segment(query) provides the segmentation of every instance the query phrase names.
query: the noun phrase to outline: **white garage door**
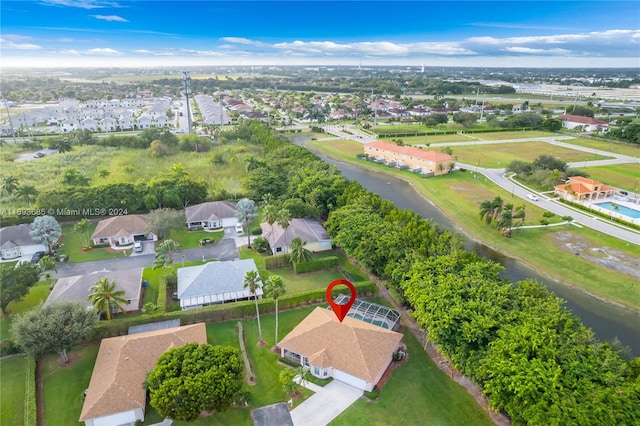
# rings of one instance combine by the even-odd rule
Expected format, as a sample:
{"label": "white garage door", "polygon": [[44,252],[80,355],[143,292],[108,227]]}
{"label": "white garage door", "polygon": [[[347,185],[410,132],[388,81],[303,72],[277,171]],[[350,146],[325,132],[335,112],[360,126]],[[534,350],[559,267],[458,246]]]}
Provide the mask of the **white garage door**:
{"label": "white garage door", "polygon": [[239,221],[235,218],[223,218],[222,221],[222,226],[225,227],[234,227],[238,222]]}
{"label": "white garage door", "polygon": [[334,369],[334,379],[338,380],[345,383],[355,387],[359,389],[366,390],[366,381],[336,369]]}

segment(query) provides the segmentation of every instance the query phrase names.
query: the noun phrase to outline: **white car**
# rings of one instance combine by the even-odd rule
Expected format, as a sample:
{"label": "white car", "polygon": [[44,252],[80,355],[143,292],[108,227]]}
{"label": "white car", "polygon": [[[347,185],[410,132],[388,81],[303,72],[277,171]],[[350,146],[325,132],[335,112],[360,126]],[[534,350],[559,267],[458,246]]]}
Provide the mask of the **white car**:
{"label": "white car", "polygon": [[241,234],[244,232],[242,224],[239,223],[235,225],[235,229],[236,233]]}
{"label": "white car", "polygon": [[533,201],[539,201],[539,198],[535,195],[531,194],[527,194],[527,198]]}
{"label": "white car", "polygon": [[138,253],[143,251],[143,246],[141,241],[135,241],[134,244],[133,251]]}

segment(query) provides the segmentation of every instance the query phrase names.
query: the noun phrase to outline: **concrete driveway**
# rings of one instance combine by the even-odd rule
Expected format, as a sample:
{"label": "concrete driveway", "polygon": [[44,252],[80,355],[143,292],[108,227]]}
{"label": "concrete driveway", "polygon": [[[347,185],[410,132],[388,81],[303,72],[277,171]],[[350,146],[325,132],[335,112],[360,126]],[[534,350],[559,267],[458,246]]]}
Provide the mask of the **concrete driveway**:
{"label": "concrete driveway", "polygon": [[[145,245],[145,251],[135,256],[129,256],[118,258],[96,261],[77,263],[64,263],[58,264],[58,272],[51,275],[55,278],[58,278],[79,275],[83,275],[102,270],[115,271],[141,267],[151,266],[155,258],[154,254],[147,254],[146,242]],[[193,261],[215,259],[222,261],[239,259],[239,255],[233,238],[223,239],[213,245],[183,251],[174,256],[174,262],[179,265],[182,260],[182,255],[185,255],[184,261]]]}
{"label": "concrete driveway", "polygon": [[323,426],[329,423],[358,399],[363,395],[363,391],[334,379],[332,382],[321,388],[315,387],[313,389],[316,393],[290,412],[293,422],[295,426]]}

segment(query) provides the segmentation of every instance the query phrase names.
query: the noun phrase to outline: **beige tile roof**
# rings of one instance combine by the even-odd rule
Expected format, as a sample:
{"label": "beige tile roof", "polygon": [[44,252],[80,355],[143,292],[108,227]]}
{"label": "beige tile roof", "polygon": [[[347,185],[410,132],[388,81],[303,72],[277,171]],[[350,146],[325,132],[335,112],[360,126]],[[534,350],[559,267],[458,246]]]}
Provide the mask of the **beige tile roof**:
{"label": "beige tile roof", "polygon": [[444,162],[451,161],[452,157],[447,154],[430,150],[425,151],[417,147],[408,145],[402,146],[386,141],[380,140],[376,140],[365,145],[366,148],[375,148],[395,153],[412,156],[418,158],[436,162]]}
{"label": "beige tile roof", "polygon": [[192,342],[207,343],[205,323],[199,323],[186,326],[104,339],[102,340],[80,417],[80,421],[145,407],[146,392],[142,386],[148,371],[154,368],[158,358],[165,352],[174,347],[179,347]]}
{"label": "beige tile roof", "polygon": [[145,234],[149,232],[146,215],[124,215],[113,217],[99,221],[91,238],[93,239],[102,237],[127,236],[133,234]]}
{"label": "beige tile roof", "polygon": [[398,347],[403,335],[347,316],[341,324],[333,311],[318,307],[278,343],[280,347],[307,357],[310,364],[321,368],[332,367],[372,383],[387,366],[392,355]]}

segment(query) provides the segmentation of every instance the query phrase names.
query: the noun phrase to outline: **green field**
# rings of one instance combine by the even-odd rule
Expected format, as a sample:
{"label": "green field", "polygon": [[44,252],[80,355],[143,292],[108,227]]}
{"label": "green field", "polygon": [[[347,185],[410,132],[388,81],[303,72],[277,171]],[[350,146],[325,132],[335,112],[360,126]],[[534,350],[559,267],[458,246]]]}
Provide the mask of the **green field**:
{"label": "green field", "polygon": [[[548,239],[551,235],[557,237],[559,233],[567,233],[570,237],[579,236],[587,238],[596,246],[614,248],[632,257],[637,255],[636,248],[620,240],[604,235],[595,235],[589,228],[561,227],[532,229],[519,231],[510,239],[504,238],[495,228],[487,226],[478,218],[479,204],[483,201],[499,195],[505,200],[511,196],[509,192],[493,184],[485,178],[475,179],[472,173],[455,173],[434,178],[425,179],[408,172],[356,159],[350,154],[340,153],[339,148],[347,142],[336,144],[314,142],[306,143],[309,147],[320,150],[342,161],[354,163],[367,168],[400,176],[413,183],[419,192],[442,209],[467,234],[473,238],[512,256],[519,259],[533,268],[557,281],[586,291],[601,298],[611,300],[636,310],[640,309],[640,287],[633,285],[634,278],[629,275],[602,267],[595,263],[573,253]],[[519,203],[524,202],[526,206],[526,224],[536,224],[543,212],[535,204],[518,199]],[[536,256],[531,256],[531,247],[536,247]]]}
{"label": "green field", "polygon": [[640,158],[640,144],[630,144],[612,141],[599,140],[579,137],[568,140],[564,141],[564,142],[594,149],[601,150],[618,154],[626,155]]}
{"label": "green field", "polygon": [[549,155],[566,162],[576,162],[598,160],[611,158],[581,151],[574,150],[558,146],[544,142],[521,142],[517,143],[498,143],[488,145],[484,144],[462,145],[452,146],[453,154],[456,161],[470,165],[475,165],[486,168],[505,168],[511,161],[516,160],[531,162],[539,156],[543,154]]}
{"label": "green field", "polygon": [[607,166],[587,167],[589,168],[583,169],[588,173],[590,178],[621,189],[633,192],[638,192],[640,189],[640,162],[633,164],[619,164]]}
{"label": "green field", "polygon": [[[19,184],[28,183],[34,186],[40,192],[61,188],[64,171],[71,167],[76,167],[81,174],[90,179],[90,184],[99,185],[110,183],[146,183],[155,177],[170,175],[172,163],[181,163],[188,174],[194,179],[203,181],[207,186],[211,199],[223,189],[236,197],[242,190],[241,182],[247,175],[244,158],[260,155],[260,146],[256,144],[246,146],[230,144],[225,146],[213,145],[211,152],[181,152],[167,157],[152,157],[148,150],[91,146],[78,146],[64,156],[60,154],[53,154],[34,161],[16,162],[5,162],[0,172],[0,177],[12,176],[18,180]],[[28,206],[25,201],[10,197],[3,193],[0,202],[6,208]],[[10,148],[0,147],[0,158],[15,158],[17,147]],[[214,151],[222,153],[225,164],[219,165],[212,164],[211,156]],[[105,179],[100,178],[97,172],[101,169],[107,169],[111,174]]]}
{"label": "green field", "polygon": [[27,359],[23,356],[15,356],[7,358],[0,359],[0,407],[0,424],[3,426],[21,426],[25,424],[24,419],[25,387],[25,378],[27,370]]}

